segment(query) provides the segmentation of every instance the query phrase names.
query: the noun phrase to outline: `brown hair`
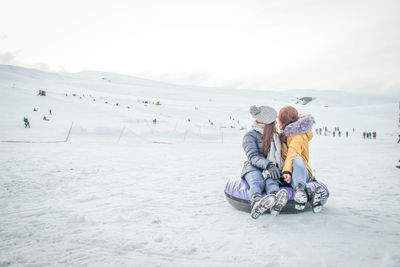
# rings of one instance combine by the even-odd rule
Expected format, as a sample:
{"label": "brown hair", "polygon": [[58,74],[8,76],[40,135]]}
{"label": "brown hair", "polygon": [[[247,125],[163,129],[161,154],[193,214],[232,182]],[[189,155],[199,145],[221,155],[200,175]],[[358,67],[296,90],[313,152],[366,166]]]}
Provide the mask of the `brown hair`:
{"label": "brown hair", "polygon": [[279,117],[280,130],[282,130],[283,131],[287,125],[296,121],[299,119],[298,111],[293,107],[291,106],[284,106],[279,112],[278,119]]}
{"label": "brown hair", "polygon": [[298,111],[293,107],[291,106],[286,106],[281,109],[280,110],[278,115],[279,123],[279,127],[281,131],[280,137],[281,141],[282,142],[286,143],[287,139],[287,138],[283,133],[283,131],[287,125],[296,121],[299,119]]}
{"label": "brown hair", "polygon": [[276,125],[276,121],[266,125],[265,124],[262,139],[263,137],[263,150],[264,156],[267,156],[269,152],[272,140],[273,140],[273,135],[278,133],[277,132]]}

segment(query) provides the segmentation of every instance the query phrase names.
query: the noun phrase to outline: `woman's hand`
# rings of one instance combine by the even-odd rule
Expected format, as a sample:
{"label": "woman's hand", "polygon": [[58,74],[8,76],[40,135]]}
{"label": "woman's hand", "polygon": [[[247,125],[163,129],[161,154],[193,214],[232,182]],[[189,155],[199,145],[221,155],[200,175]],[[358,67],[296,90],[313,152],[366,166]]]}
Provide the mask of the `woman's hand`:
{"label": "woman's hand", "polygon": [[286,173],[287,174],[283,174],[283,177],[286,183],[287,182],[289,185],[291,182],[291,175]]}
{"label": "woman's hand", "polygon": [[281,176],[281,172],[280,172],[279,168],[277,168],[275,164],[271,163],[269,165],[268,163],[267,169],[272,179],[278,180]]}

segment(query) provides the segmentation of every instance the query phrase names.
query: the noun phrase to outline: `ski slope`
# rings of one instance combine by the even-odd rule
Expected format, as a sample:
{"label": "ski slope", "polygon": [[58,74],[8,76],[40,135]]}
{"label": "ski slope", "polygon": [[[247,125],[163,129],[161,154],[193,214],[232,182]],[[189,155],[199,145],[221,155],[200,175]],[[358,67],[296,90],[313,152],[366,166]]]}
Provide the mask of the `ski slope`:
{"label": "ski slope", "polygon": [[[255,266],[400,266],[400,222],[400,197],[396,189],[400,185],[399,170],[394,167],[400,158],[398,141],[398,99],[385,96],[329,91],[297,90],[281,92],[244,90],[176,85],[109,73],[90,72],[74,73],[50,73],[12,66],[0,65],[0,141],[23,141],[28,143],[0,142],[0,266]],[[282,214],[276,218],[266,215],[255,221],[247,214],[232,208],[225,199],[223,191],[227,180],[239,176],[245,156],[241,146],[242,137],[252,122],[248,109],[251,104],[266,104],[278,109],[288,104],[293,105],[303,114],[312,114],[316,120],[316,127],[341,128],[343,137],[315,135],[310,144],[310,164],[318,178],[329,187],[331,196],[322,213]],[[362,139],[363,131],[377,131],[377,139]],[[315,97],[308,105],[295,104],[299,97]],[[31,128],[24,128],[23,117],[29,117]],[[68,142],[50,143],[64,140],[73,124]],[[46,90],[47,96],[37,96],[38,90]],[[49,121],[43,121],[43,116],[49,117]],[[346,139],[344,131],[350,131]]]}

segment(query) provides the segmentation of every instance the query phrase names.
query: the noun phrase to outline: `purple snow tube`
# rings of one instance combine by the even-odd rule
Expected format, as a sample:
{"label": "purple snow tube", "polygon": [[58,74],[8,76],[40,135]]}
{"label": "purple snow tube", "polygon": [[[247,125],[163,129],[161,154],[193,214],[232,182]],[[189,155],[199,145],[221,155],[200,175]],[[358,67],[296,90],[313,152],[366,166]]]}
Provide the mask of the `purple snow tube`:
{"label": "purple snow tube", "polygon": [[[225,194],[228,201],[233,207],[239,210],[247,212],[251,212],[250,206],[250,202],[248,193],[249,187],[248,183],[243,179],[232,179],[227,182],[225,189]],[[290,187],[283,187],[288,193],[288,197],[289,199],[287,205],[283,208],[282,213],[295,213],[299,212],[294,208],[294,190]],[[309,195],[313,193],[317,186],[322,186],[325,190],[329,198],[329,192],[327,187],[322,183],[318,181],[313,181],[308,183],[307,184],[307,191]],[[305,210],[311,209],[311,205],[307,202]]]}

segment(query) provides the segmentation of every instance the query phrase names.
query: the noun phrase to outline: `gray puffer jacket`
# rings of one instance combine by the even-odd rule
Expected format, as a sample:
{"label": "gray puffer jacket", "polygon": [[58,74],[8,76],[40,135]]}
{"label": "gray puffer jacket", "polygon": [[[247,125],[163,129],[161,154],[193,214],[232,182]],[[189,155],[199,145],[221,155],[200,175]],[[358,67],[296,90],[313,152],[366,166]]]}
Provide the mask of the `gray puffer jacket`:
{"label": "gray puffer jacket", "polygon": [[268,165],[271,161],[269,160],[263,155],[262,140],[261,134],[255,130],[251,130],[245,134],[242,145],[245,152],[248,160],[244,162],[244,165],[242,170],[241,177],[242,179],[249,172],[257,170],[262,171],[266,169]]}

